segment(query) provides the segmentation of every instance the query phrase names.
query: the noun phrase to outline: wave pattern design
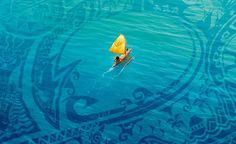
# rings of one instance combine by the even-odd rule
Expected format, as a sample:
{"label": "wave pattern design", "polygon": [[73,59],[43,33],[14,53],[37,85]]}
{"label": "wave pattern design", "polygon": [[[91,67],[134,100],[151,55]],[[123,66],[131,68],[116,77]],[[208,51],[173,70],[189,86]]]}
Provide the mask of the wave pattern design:
{"label": "wave pattern design", "polygon": [[[236,0],[201,0],[197,1],[191,0],[97,0],[46,0],[37,1],[33,0],[1,0],[0,5],[0,125],[0,143],[40,144],[44,143],[83,144],[128,144],[135,143],[139,144],[194,143],[236,143],[236,121],[235,117],[236,101],[235,97],[236,91],[235,75],[236,61]],[[132,54],[136,58],[124,69],[116,69],[107,71],[112,64],[112,56],[106,51],[118,33],[123,33],[127,36],[128,46],[133,48]]]}

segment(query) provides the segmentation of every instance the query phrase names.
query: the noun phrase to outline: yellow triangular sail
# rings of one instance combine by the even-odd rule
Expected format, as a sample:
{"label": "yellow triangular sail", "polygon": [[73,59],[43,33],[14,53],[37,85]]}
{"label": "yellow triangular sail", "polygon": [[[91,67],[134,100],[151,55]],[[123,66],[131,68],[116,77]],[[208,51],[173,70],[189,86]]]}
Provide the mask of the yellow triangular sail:
{"label": "yellow triangular sail", "polygon": [[119,36],[114,42],[109,50],[111,52],[117,54],[125,54],[126,50],[126,40],[123,34],[120,34]]}

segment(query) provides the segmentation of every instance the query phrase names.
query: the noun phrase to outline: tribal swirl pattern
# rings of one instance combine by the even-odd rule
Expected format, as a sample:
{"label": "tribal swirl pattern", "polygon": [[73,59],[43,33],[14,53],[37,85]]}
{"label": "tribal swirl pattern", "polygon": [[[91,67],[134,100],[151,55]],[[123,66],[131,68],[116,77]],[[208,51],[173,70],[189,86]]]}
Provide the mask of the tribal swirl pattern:
{"label": "tribal swirl pattern", "polygon": [[[213,2],[201,0],[175,0],[171,1],[161,0],[70,0],[66,1],[62,0],[37,1],[33,0],[2,0],[0,4],[1,9],[0,34],[0,125],[0,143],[39,144],[43,143],[88,144],[114,144],[135,143],[139,144],[212,143],[236,143],[236,109],[236,101],[235,97],[236,89],[235,77],[236,61],[236,0],[217,0]],[[66,62],[63,61],[68,49],[68,46],[74,37],[88,25],[94,22],[100,22],[121,15],[130,13],[160,15],[165,15],[169,20],[181,23],[179,28],[185,32],[191,44],[189,60],[181,73],[161,90],[150,89],[141,85],[136,87],[131,93],[121,99],[111,108],[94,112],[83,113],[77,109],[78,103],[82,101],[84,110],[104,101],[92,95],[81,95],[77,85],[82,78],[80,64],[86,60],[82,57],[76,57]]]}

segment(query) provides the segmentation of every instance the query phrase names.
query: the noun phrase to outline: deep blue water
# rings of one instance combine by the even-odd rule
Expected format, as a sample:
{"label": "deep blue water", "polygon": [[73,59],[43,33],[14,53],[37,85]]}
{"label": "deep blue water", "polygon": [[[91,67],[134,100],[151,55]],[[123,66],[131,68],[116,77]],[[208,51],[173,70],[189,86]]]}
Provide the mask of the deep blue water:
{"label": "deep blue water", "polygon": [[[0,143],[44,144],[48,143],[67,144],[177,144],[208,143],[221,144],[236,143],[236,21],[236,0],[98,0],[0,0],[0,11]],[[134,59],[126,66],[122,64],[111,70],[113,59],[116,55],[109,53],[108,49],[116,38],[121,33],[125,35],[127,42],[127,47],[132,49],[131,55]]]}

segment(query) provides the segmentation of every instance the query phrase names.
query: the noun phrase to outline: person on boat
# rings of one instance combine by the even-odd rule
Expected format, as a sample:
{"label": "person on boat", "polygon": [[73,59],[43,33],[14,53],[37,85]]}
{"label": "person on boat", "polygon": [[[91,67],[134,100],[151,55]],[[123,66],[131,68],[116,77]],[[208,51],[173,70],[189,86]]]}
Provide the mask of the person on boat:
{"label": "person on boat", "polygon": [[120,56],[116,56],[114,60],[115,63],[114,63],[112,67],[115,67],[116,66],[125,60],[125,58],[129,55],[132,50],[133,49],[126,49],[126,50],[125,54],[123,54]]}

